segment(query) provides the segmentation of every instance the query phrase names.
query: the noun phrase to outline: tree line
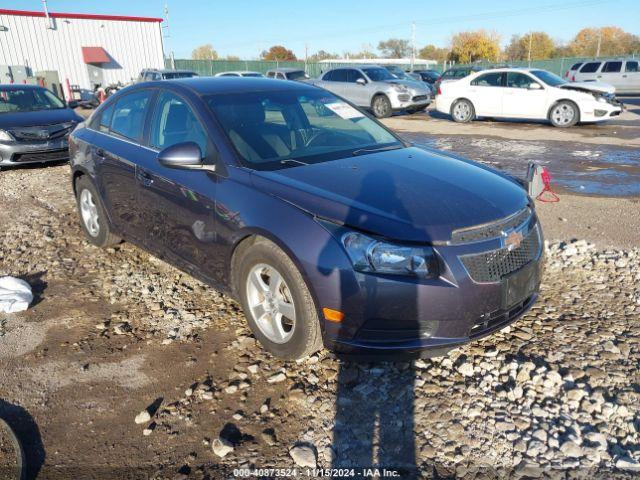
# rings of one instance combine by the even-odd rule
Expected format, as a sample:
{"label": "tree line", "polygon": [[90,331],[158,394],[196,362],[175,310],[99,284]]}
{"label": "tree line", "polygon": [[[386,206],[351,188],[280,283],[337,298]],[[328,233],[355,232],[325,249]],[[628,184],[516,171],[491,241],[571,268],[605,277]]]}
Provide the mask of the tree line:
{"label": "tree line", "polygon": [[[585,28],[579,31],[573,39],[568,42],[557,41],[544,31],[536,31],[512,36],[505,48],[501,48],[501,37],[495,33],[484,30],[464,31],[453,35],[447,47],[440,47],[430,44],[419,49],[416,54],[419,58],[435,60],[441,63],[445,61],[453,61],[457,63],[468,63],[485,60],[493,62],[527,60],[540,60],[563,57],[619,56],[640,53],[640,37],[615,26],[607,26],[599,28]],[[341,55],[321,50],[309,56],[308,61],[313,62],[330,59],[346,58],[409,58],[412,53],[411,41],[404,39],[392,38],[378,43],[376,52],[370,46],[355,52],[345,52]],[[294,52],[281,45],[275,45],[261,53],[260,60],[294,61],[298,60]],[[192,59],[220,59],[212,45],[208,44],[195,48],[192,53]],[[236,56],[227,56],[226,60],[241,60]]]}

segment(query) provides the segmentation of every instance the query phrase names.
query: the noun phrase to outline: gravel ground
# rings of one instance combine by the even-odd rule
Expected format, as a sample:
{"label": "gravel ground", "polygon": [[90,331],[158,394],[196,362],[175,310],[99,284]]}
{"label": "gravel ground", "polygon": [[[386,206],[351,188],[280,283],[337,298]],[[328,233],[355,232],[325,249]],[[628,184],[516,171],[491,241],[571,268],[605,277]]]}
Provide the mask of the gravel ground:
{"label": "gravel ground", "polygon": [[[27,312],[0,317],[0,417],[19,425],[31,475],[39,472],[43,478],[229,478],[234,468],[305,467],[389,466],[407,472],[407,478],[540,478],[633,478],[640,475],[640,322],[640,248],[615,243],[617,229],[638,227],[636,204],[618,200],[618,218],[606,217],[597,244],[573,240],[563,216],[599,214],[597,201],[581,210],[579,197],[572,197],[566,212],[560,203],[542,217],[544,229],[553,231],[540,301],[525,317],[497,334],[455,350],[444,357],[413,362],[361,363],[342,361],[325,351],[301,362],[285,363],[264,353],[247,330],[238,304],[127,243],[102,252],[83,241],[68,183],[68,166],[8,171],[0,174],[0,205],[16,207],[0,209],[0,273],[23,277],[34,286],[35,302]],[[582,225],[584,218],[570,216],[569,220]]]}

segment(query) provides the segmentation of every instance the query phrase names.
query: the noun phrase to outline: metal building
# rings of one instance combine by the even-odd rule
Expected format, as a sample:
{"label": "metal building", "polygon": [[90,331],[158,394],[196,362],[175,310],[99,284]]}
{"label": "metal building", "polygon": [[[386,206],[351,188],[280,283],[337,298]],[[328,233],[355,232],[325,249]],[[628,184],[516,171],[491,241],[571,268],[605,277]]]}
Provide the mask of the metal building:
{"label": "metal building", "polygon": [[66,98],[71,95],[66,85],[76,85],[88,91],[98,84],[105,86],[116,82],[128,83],[145,68],[164,68],[164,57],[161,18],[48,12],[44,11],[29,11],[0,9],[0,83],[23,82],[26,77],[55,76],[55,71]]}

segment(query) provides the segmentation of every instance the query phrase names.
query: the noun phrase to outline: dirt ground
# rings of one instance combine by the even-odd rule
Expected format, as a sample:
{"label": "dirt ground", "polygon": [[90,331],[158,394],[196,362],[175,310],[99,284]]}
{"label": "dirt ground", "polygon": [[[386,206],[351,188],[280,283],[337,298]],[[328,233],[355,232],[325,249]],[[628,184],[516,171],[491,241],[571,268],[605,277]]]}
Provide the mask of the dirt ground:
{"label": "dirt ground", "polygon": [[[640,267],[638,198],[562,195],[559,203],[538,205],[546,238],[551,244],[541,301],[529,314],[502,332],[454,351],[446,357],[424,361],[369,364],[342,362],[326,351],[300,362],[284,363],[265,354],[249,332],[237,303],[129,244],[99,251],[83,240],[68,180],[68,165],[9,170],[0,174],[0,274],[23,277],[34,287],[35,301],[25,313],[0,315],[0,415],[13,427],[25,448],[29,478],[234,478],[234,468],[296,468],[295,452],[307,451],[322,469],[340,465],[371,466],[385,458],[409,478],[457,478],[549,477],[632,478],[640,472],[640,348]],[[440,119],[397,119],[387,121],[401,131],[419,122],[427,134],[454,126]],[[541,137],[550,127],[524,126]],[[275,472],[255,472],[254,478],[277,478]],[[221,457],[220,442],[232,449]],[[318,478],[299,469],[299,478]],[[498,126],[511,132],[521,127]]]}

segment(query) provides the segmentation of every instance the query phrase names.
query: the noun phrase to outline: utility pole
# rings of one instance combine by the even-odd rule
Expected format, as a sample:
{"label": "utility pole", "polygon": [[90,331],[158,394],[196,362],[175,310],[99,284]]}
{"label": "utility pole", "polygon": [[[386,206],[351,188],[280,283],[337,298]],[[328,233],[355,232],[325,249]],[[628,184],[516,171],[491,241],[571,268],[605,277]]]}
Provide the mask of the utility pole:
{"label": "utility pole", "polygon": [[411,71],[413,71],[415,63],[416,53],[416,47],[415,43],[416,35],[416,26],[415,22],[412,22],[412,44],[411,65]]}
{"label": "utility pole", "polygon": [[601,47],[602,35],[602,29],[599,29],[598,32],[597,47],[596,54],[596,58],[600,56]]}
{"label": "utility pole", "polygon": [[532,40],[532,32],[530,32],[529,35],[528,54],[528,67],[531,67],[531,58]]}
{"label": "utility pole", "polygon": [[308,45],[309,44],[305,43],[305,73],[309,73],[307,72],[308,54]]}

